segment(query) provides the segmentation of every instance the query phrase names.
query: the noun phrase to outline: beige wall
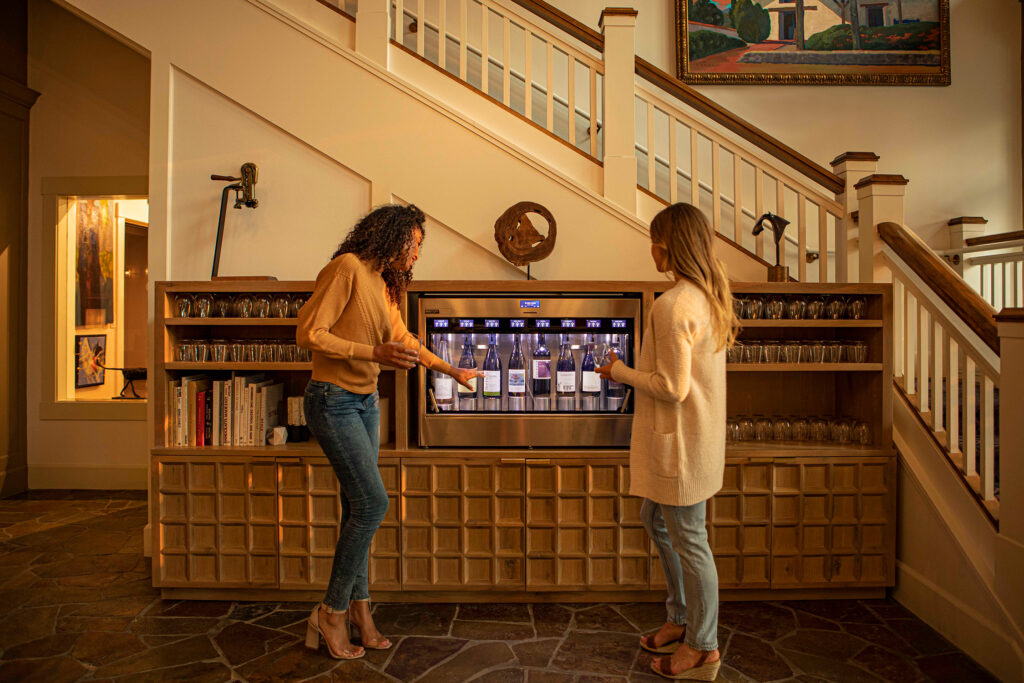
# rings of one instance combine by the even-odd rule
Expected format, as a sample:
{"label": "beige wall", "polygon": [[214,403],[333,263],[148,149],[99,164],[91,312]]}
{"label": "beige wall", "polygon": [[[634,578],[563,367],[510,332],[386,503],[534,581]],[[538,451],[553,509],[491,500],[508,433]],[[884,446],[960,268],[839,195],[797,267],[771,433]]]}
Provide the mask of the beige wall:
{"label": "beige wall", "polygon": [[[989,219],[987,230],[992,233],[1018,229],[1022,226],[1021,171],[1021,3],[1002,0],[951,0],[952,85],[941,87],[702,86],[697,89],[721,105],[825,167],[843,150],[870,151],[880,155],[879,172],[899,173],[910,179],[907,195],[906,222],[931,245],[940,249],[947,246],[944,226],[950,217],[979,214]],[[674,0],[635,0],[631,5],[637,8],[637,54],[669,73],[675,74]],[[551,0],[553,5],[596,30],[601,9],[609,4],[604,0]]]}
{"label": "beige wall", "polygon": [[108,488],[145,486],[147,452],[145,421],[43,419],[40,407],[45,366],[54,364],[51,358],[42,358],[43,317],[52,313],[52,284],[44,280],[45,262],[52,255],[43,253],[44,232],[53,232],[56,226],[43,224],[44,207],[41,193],[44,179],[143,176],[148,174],[149,64],[148,60],[46,0],[32,0],[29,4],[29,85],[42,93],[31,114],[29,204],[29,261],[27,390],[29,487],[34,488],[60,487]]}

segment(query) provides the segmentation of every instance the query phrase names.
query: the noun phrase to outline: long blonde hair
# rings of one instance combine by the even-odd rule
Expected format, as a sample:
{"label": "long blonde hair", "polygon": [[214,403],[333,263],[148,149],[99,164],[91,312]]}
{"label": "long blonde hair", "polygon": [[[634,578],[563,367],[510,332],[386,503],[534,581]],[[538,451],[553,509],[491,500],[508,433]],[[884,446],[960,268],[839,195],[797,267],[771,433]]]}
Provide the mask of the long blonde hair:
{"label": "long blonde hair", "polygon": [[712,326],[712,333],[718,349],[731,346],[735,340],[738,329],[728,278],[723,263],[713,254],[713,231],[705,215],[695,206],[685,203],[676,203],[660,211],[651,222],[650,231],[652,243],[663,246],[667,254],[667,262],[663,267],[679,277],[687,279],[701,289],[708,301]]}

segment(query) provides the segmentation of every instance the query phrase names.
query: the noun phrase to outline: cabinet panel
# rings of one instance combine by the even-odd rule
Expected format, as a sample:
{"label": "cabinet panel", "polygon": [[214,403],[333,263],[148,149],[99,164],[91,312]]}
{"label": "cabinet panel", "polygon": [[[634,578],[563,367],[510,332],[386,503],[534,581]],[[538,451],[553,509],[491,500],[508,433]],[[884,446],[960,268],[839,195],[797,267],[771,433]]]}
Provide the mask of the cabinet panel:
{"label": "cabinet panel", "polygon": [[157,566],[154,572],[154,585],[171,587],[277,587],[276,470],[273,460],[250,462],[243,458],[220,460],[196,457],[168,458],[155,459],[158,534],[157,541]]}
{"label": "cabinet panel", "polygon": [[[295,589],[325,588],[329,581],[342,518],[340,487],[332,467],[324,458],[310,457],[278,462],[278,507],[280,512],[276,527],[280,538],[279,567],[281,587]],[[398,460],[382,459],[378,464],[389,499],[389,510],[371,545],[368,576],[371,588],[397,590],[400,585],[397,508],[398,486]]]}
{"label": "cabinet panel", "polygon": [[891,585],[893,576],[894,462],[891,458],[860,459],[833,458],[825,460],[778,462],[773,465],[772,588],[803,588],[831,586],[874,587]]}
{"label": "cabinet panel", "polygon": [[623,459],[587,461],[581,459],[552,462],[526,462],[526,586],[528,590],[547,590],[647,588],[649,581],[649,559],[648,542],[639,517],[639,500],[628,496],[628,467]]}
{"label": "cabinet panel", "polygon": [[401,471],[401,537],[402,589],[407,590],[475,588],[479,589],[522,590],[524,586],[524,464],[440,459],[428,463],[410,459],[402,462]]}

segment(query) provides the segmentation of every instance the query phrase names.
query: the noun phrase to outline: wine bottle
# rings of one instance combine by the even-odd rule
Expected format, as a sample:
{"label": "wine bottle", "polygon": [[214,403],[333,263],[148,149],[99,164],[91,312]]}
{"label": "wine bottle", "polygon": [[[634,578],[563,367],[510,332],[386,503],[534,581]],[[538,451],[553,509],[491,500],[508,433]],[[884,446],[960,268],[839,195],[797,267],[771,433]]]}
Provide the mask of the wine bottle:
{"label": "wine bottle", "polygon": [[533,370],[532,389],[534,397],[548,397],[551,389],[551,369],[550,352],[546,345],[545,334],[537,334],[537,342],[532,355]]}
{"label": "wine bottle", "polygon": [[594,353],[595,341],[594,335],[590,335],[585,354],[581,362],[581,396],[592,397],[596,397],[600,396],[601,386],[601,381],[598,375],[595,371],[596,366]]}
{"label": "wine bottle", "polygon": [[[520,339],[520,335],[517,334],[513,336],[513,348],[508,361],[507,387],[510,401],[509,409],[513,409],[513,398],[523,399],[526,388],[526,373],[524,356],[521,349]],[[515,402],[515,409],[521,410],[522,400]]]}
{"label": "wine bottle", "polygon": [[498,353],[495,333],[489,334],[489,342],[483,366],[484,378],[483,397],[491,399],[500,399],[501,395],[501,362]]}
{"label": "wine bottle", "polygon": [[576,367],[574,358],[570,346],[568,334],[562,334],[560,354],[558,358],[556,370],[556,392],[559,398],[563,399],[575,397],[576,385]]}
{"label": "wine bottle", "polygon": [[[449,410],[454,402],[453,391],[454,380],[450,375],[434,370],[432,376],[433,389],[435,402],[441,410]],[[445,335],[436,335],[437,342],[435,346],[435,354],[443,361],[450,365],[451,360],[448,341]]]}
{"label": "wine bottle", "polygon": [[[458,383],[458,393],[460,401],[460,410],[473,410],[475,407],[475,401],[477,390],[477,378],[474,377],[468,380],[469,388]],[[475,370],[477,366],[473,351],[471,336],[467,333],[464,337],[462,353],[459,363],[459,368],[471,369]]]}
{"label": "wine bottle", "polygon": [[[609,379],[604,381],[605,385],[605,393],[608,398],[620,399],[624,397],[625,392],[624,387],[621,383]],[[625,362],[625,358],[621,348],[620,335],[613,335],[603,364],[611,363],[611,353],[613,350],[617,358]]]}

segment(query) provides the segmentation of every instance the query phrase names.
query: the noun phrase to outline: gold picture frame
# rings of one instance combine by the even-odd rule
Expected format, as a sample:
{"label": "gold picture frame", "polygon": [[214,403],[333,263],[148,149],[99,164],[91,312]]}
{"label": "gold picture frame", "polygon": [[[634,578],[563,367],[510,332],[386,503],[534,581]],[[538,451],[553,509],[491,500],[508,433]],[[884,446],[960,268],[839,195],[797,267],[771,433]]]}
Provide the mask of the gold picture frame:
{"label": "gold picture frame", "polygon": [[[950,80],[949,0],[934,0],[936,21],[929,20],[932,15],[928,0],[733,0],[723,11],[724,0],[674,0],[675,14],[677,77],[687,84],[698,85],[778,84],[783,85],[882,85],[949,86]],[[852,42],[852,30],[847,30],[847,12],[850,7],[859,7],[860,39],[877,45],[888,43],[905,49],[892,51],[877,47],[857,50],[845,49],[845,41]],[[738,30],[727,26],[736,6],[757,5],[753,13],[767,15],[767,30],[764,17],[744,20],[745,39],[754,36],[751,21],[759,26],[754,43],[741,40]],[[704,17],[716,18],[709,5],[728,18],[720,25],[690,21],[690,8],[697,3]],[[903,7],[924,8],[928,21],[906,18]],[[817,13],[811,27],[813,34],[807,31],[807,17],[812,11]],[[703,54],[691,61],[691,44]],[[839,17],[843,14],[838,24],[823,29],[830,21]],[[793,34],[799,35],[800,28],[806,29],[799,42]],[[803,8],[803,21],[793,17]],[[895,27],[906,27],[905,34]],[[808,48],[807,42],[820,49]]]}

